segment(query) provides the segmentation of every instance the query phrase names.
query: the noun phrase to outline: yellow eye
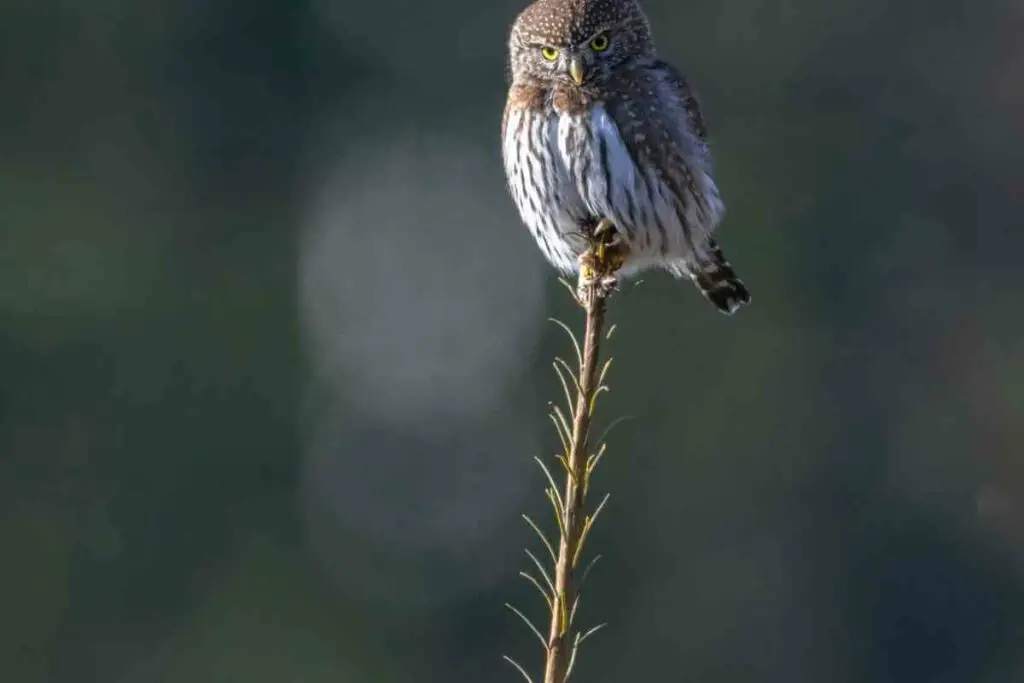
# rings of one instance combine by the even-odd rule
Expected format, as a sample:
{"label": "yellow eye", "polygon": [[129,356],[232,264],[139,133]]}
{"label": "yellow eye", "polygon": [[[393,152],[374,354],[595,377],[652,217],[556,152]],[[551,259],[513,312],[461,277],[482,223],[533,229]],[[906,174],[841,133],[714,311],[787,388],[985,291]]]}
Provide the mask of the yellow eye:
{"label": "yellow eye", "polygon": [[610,41],[607,35],[602,33],[594,37],[590,42],[590,47],[596,52],[602,52],[608,49]]}
{"label": "yellow eye", "polygon": [[559,54],[559,50],[557,48],[549,47],[544,47],[541,49],[541,53],[544,59],[548,61],[554,61],[558,58]]}

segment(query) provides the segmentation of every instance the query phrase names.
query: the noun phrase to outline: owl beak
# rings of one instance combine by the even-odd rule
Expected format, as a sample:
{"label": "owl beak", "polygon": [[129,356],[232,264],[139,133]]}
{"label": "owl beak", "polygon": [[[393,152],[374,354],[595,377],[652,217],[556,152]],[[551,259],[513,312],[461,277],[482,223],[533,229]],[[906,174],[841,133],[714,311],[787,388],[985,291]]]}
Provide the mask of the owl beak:
{"label": "owl beak", "polygon": [[569,66],[569,73],[573,81],[578,85],[582,85],[584,81],[584,70],[581,58],[579,56],[575,56],[570,59]]}

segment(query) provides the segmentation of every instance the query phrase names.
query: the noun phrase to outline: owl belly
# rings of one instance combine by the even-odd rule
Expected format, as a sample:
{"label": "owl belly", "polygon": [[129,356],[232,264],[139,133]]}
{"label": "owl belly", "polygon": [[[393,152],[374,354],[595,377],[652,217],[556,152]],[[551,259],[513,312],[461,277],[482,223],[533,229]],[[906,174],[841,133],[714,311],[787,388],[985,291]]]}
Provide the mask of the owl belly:
{"label": "owl belly", "polygon": [[547,259],[564,274],[578,272],[578,257],[586,248],[587,244],[582,233],[582,227],[592,222],[591,214],[580,196],[558,149],[559,118],[552,110],[536,110],[518,109],[509,113],[503,140],[503,160],[510,190],[521,217]]}
{"label": "owl belly", "polygon": [[684,207],[695,202],[681,201],[661,178],[654,167],[640,168],[624,141],[617,126],[600,104],[596,104],[581,114],[562,113],[559,120],[559,155],[579,198],[590,215],[611,220],[628,245],[630,255],[623,268],[623,276],[654,266],[661,266],[677,272],[681,264],[693,259],[694,251],[691,235],[703,235],[703,226],[686,225],[687,220],[697,221],[696,216],[689,216]]}

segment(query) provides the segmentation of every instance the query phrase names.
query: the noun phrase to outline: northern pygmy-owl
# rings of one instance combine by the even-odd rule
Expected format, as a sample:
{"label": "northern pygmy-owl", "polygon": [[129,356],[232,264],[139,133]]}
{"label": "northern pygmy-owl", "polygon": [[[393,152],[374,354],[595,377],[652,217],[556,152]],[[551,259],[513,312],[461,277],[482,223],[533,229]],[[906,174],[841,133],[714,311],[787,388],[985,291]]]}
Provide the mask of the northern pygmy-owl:
{"label": "northern pygmy-owl", "polygon": [[549,261],[564,274],[576,273],[588,243],[585,233],[601,223],[613,225],[623,261],[618,275],[629,276],[651,267],[661,267],[677,277],[688,276],[720,312],[731,313],[751,299],[711,235],[725,211],[714,180],[704,118],[688,83],[677,70],[657,57],[647,18],[635,0],[536,0],[519,15],[510,32],[509,51],[512,81],[502,122],[503,159],[510,190],[521,216]]}

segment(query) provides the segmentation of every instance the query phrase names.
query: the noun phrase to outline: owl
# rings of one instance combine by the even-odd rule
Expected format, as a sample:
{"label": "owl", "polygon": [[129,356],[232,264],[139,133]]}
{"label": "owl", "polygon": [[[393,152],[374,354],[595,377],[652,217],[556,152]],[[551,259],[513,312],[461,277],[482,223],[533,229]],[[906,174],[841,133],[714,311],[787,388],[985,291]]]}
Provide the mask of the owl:
{"label": "owl", "polygon": [[596,229],[612,228],[620,265],[616,277],[627,278],[651,268],[660,268],[677,277],[688,277],[718,310],[730,315],[751,298],[712,236],[725,210],[714,180],[705,120],[688,82],[675,68],[657,56],[648,19],[635,0],[536,0],[516,18],[509,39],[510,86],[502,123],[502,155],[509,188],[520,215],[547,259],[563,274],[577,273]]}

